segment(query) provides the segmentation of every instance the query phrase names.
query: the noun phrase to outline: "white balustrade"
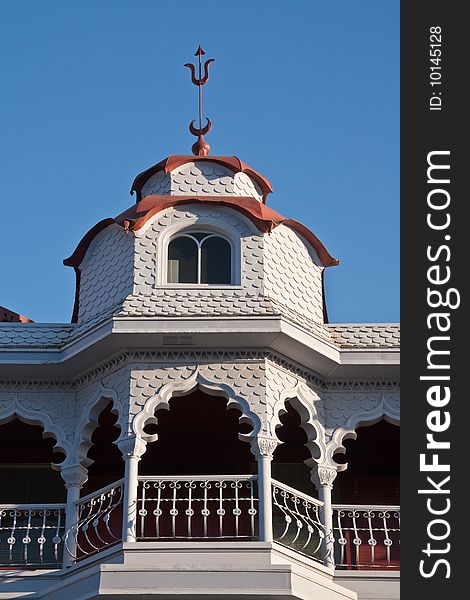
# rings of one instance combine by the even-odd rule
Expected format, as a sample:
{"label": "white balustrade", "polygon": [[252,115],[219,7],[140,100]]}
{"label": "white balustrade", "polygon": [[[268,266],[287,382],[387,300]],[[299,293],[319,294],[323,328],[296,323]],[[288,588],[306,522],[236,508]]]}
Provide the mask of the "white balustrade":
{"label": "white balustrade", "polygon": [[336,568],[359,569],[375,568],[379,569],[399,568],[400,506],[366,505],[333,505]]}
{"label": "white balustrade", "polygon": [[257,538],[258,495],[257,490],[257,475],[211,475],[207,476],[196,475],[192,476],[139,476],[137,508],[137,539],[170,540],[207,539],[244,540],[252,540]]}
{"label": "white balustrade", "polygon": [[324,503],[275,480],[272,480],[272,501],[274,541],[323,563],[326,557],[322,556],[320,551],[323,541],[328,534],[320,519],[320,510]]}
{"label": "white balustrade", "polygon": [[0,508],[0,567],[33,568],[50,568],[59,567],[62,561],[64,528],[65,524],[65,504],[55,504],[25,505],[2,504]]}
{"label": "white balustrade", "polygon": [[105,549],[121,541],[122,521],[122,510],[124,487],[124,480],[120,480],[80,499],[77,503],[77,510],[78,520],[65,535],[65,551],[72,555],[73,560],[79,560]]}
{"label": "white balustrade", "polygon": [[[259,510],[258,479],[257,475],[195,475],[191,476],[139,476],[138,481],[137,502],[135,512],[137,540],[233,540],[259,540]],[[121,542],[124,490],[124,480],[120,480],[77,501],[78,520],[69,531],[65,532],[65,504],[23,505],[0,505],[0,567],[17,568],[57,568],[61,566],[64,548],[75,562]],[[339,569],[398,569],[399,563],[400,506],[342,505],[334,504],[333,509],[333,525],[335,564]],[[318,561],[328,563],[328,557],[322,556],[322,550],[329,545],[323,541],[332,537],[321,522],[320,513],[324,503],[275,480],[271,480],[274,541]]]}

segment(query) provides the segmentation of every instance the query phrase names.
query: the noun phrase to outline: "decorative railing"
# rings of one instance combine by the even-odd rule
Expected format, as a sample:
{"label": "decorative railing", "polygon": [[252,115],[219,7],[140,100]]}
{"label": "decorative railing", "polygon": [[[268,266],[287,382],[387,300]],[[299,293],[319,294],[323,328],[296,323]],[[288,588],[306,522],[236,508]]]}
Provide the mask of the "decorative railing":
{"label": "decorative railing", "polygon": [[[258,477],[253,475],[193,476],[139,476],[137,502],[131,512],[135,522],[137,540],[228,540],[258,540],[259,516]],[[333,505],[333,535],[326,530],[319,517],[323,502],[272,479],[272,512],[274,541],[320,562],[324,562],[334,549],[335,568],[355,570],[376,569],[400,569],[400,507],[372,505]],[[69,531],[65,532],[65,504],[21,505],[0,505],[0,568],[60,568],[63,558],[76,563],[122,541],[124,481],[120,480],[79,500],[76,505],[77,520]]]}
{"label": "decorative railing", "polygon": [[0,505],[0,568],[10,567],[19,568],[50,568],[59,567],[62,561],[64,528],[65,522],[65,504],[19,505]]}
{"label": "decorative railing", "polygon": [[272,481],[273,540],[322,563],[325,557],[322,550],[327,533],[320,519],[320,510],[323,505],[320,501],[275,480]]}
{"label": "decorative railing", "polygon": [[77,523],[65,534],[65,551],[75,560],[79,560],[97,553],[121,541],[122,537],[122,526],[124,481],[121,480],[79,499],[77,503]]}
{"label": "decorative railing", "polygon": [[333,505],[333,512],[336,567],[344,569],[398,569],[400,564],[399,546],[400,538],[400,506],[360,505]]}
{"label": "decorative railing", "polygon": [[196,475],[194,476],[155,476],[139,477],[137,516],[137,539],[168,540],[215,540],[219,539],[230,540],[252,540],[257,538],[257,520],[258,508],[257,475]]}

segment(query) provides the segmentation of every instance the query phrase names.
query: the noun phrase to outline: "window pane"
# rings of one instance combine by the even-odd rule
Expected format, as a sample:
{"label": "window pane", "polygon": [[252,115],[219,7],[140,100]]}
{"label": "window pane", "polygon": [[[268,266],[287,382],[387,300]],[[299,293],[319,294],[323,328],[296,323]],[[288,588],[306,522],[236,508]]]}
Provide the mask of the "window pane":
{"label": "window pane", "polygon": [[197,276],[197,262],[198,250],[197,243],[193,240],[187,237],[178,237],[170,242],[168,249],[168,283],[198,283]]}
{"label": "window pane", "polygon": [[201,249],[201,283],[218,284],[231,284],[231,248],[229,243],[225,240],[219,237],[211,237],[203,241]]}

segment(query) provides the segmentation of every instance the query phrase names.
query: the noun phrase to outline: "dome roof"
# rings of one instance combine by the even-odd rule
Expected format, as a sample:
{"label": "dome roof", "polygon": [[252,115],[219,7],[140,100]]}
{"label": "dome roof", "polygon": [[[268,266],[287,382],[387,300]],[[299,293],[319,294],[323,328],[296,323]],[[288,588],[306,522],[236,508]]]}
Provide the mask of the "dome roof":
{"label": "dome roof", "polygon": [[[131,193],[136,192],[136,203],[116,217],[102,220],[88,231],[70,257],[64,260],[64,264],[75,269],[77,281],[73,321],[77,321],[80,295],[81,266],[90,245],[99,234],[110,226],[117,226],[126,232],[134,231],[138,238],[146,235],[144,225],[160,212],[186,205],[200,205],[227,208],[242,214],[246,218],[250,220],[261,234],[273,233],[272,240],[276,239],[283,247],[273,264],[278,265],[279,256],[289,252],[289,243],[293,243],[292,232],[299,234],[304,241],[296,240],[299,246],[309,245],[315,250],[318,262],[311,266],[320,269],[315,274],[315,282],[323,268],[338,265],[339,261],[333,258],[317,236],[305,226],[295,220],[286,218],[269,207],[265,203],[266,196],[273,190],[268,180],[235,157],[181,156],[173,155],[138,175],[132,184]],[[266,241],[267,250],[271,235]]]}
{"label": "dome roof", "polygon": [[184,196],[194,194],[205,196],[240,196],[254,198],[260,202],[265,203],[266,197],[272,190],[270,182],[263,176],[236,157],[172,155],[139,174],[135,179],[131,188],[131,194],[136,192],[137,202],[149,195],[159,195]]}

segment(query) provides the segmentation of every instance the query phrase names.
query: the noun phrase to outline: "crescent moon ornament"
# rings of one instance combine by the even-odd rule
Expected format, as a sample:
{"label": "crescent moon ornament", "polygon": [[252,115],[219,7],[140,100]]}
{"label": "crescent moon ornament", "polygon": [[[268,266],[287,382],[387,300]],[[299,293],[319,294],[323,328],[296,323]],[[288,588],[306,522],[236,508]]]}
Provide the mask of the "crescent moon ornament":
{"label": "crescent moon ornament", "polygon": [[195,122],[195,120],[192,121],[189,126],[189,131],[195,136],[199,136],[206,135],[210,131],[212,127],[212,123],[210,119],[206,117],[207,124],[203,127],[198,129],[194,126]]}

